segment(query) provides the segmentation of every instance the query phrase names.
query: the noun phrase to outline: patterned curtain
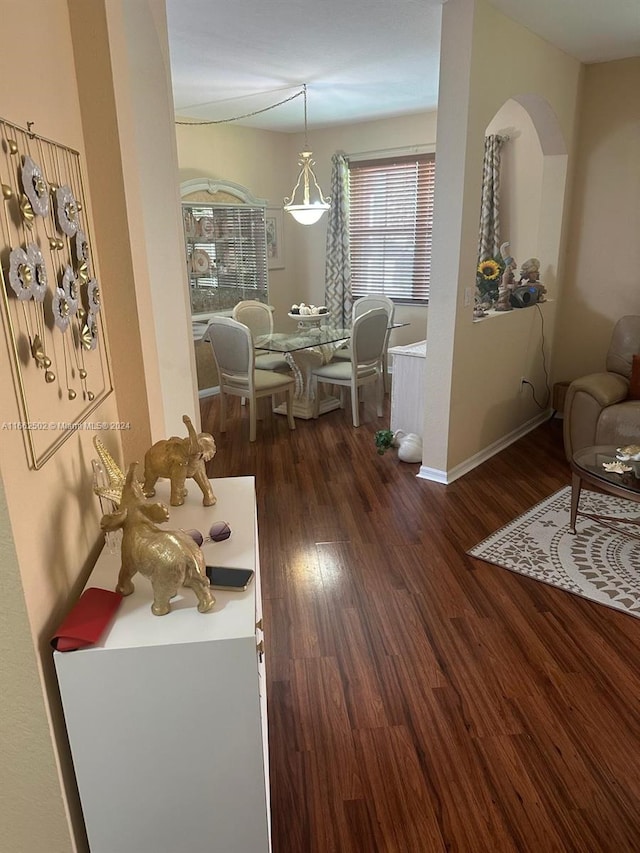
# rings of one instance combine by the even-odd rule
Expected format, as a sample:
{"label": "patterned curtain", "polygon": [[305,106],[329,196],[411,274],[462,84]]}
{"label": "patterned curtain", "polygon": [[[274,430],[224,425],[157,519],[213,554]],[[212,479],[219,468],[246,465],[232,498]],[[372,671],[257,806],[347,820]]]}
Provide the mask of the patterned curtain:
{"label": "patterned curtain", "polygon": [[499,202],[500,180],[500,161],[502,145],[507,138],[497,135],[490,135],[485,137],[480,227],[478,251],[478,262],[491,258],[500,257],[500,225]]}
{"label": "patterned curtain", "polygon": [[331,207],[328,212],[328,221],[326,247],[325,280],[325,305],[329,309],[332,321],[337,327],[346,327],[350,325],[352,303],[351,286],[350,250],[348,229],[349,209],[349,180],[348,157],[342,152],[336,152],[332,158],[331,195]]}

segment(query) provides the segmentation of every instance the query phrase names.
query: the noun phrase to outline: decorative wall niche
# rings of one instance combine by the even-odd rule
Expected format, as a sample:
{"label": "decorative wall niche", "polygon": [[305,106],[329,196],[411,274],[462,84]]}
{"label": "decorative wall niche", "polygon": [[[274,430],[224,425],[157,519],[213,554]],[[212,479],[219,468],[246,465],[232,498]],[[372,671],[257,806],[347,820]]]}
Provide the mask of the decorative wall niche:
{"label": "decorative wall niche", "polygon": [[89,230],[79,153],[67,147],[0,119],[0,179],[2,194],[0,259],[1,263],[3,319],[21,421],[2,423],[2,429],[21,429],[30,466],[39,469],[82,424],[113,390],[104,332],[100,287]]}

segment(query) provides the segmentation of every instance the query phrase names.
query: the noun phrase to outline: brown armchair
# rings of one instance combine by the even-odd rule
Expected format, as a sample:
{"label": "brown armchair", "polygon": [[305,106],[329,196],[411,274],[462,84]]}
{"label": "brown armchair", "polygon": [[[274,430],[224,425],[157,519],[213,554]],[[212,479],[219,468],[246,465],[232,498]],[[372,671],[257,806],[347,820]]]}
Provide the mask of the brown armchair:
{"label": "brown armchair", "polygon": [[574,453],[584,447],[598,445],[617,445],[640,444],[640,400],[628,398],[633,357],[640,352],[640,316],[629,315],[621,318],[614,328],[606,361],[606,372],[593,374],[575,380],[570,384],[565,400],[563,429],[565,453],[570,460]]}

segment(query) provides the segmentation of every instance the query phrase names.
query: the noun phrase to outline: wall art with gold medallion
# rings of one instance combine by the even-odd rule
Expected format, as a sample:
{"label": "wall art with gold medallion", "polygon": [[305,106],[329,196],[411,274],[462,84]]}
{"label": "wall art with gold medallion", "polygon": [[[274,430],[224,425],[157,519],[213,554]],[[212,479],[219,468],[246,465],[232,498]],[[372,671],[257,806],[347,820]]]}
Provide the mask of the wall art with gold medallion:
{"label": "wall art with gold medallion", "polygon": [[33,133],[31,122],[26,130],[0,118],[0,179],[2,195],[0,260],[1,264],[3,317],[21,421],[2,423],[2,429],[22,429],[31,468],[40,468],[75,430],[84,428],[90,415],[113,390],[107,349],[105,345],[100,283],[91,246],[79,152]]}

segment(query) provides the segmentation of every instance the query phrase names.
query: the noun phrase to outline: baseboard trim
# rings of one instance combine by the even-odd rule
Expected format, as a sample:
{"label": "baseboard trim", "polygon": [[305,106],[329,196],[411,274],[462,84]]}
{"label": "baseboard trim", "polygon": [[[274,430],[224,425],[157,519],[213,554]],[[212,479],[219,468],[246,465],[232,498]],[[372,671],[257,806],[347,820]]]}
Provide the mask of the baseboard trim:
{"label": "baseboard trim", "polygon": [[469,472],[533,430],[551,417],[552,410],[548,409],[523,424],[515,430],[498,440],[448,471],[421,466],[417,475],[418,478],[424,479],[443,484],[449,484]]}

